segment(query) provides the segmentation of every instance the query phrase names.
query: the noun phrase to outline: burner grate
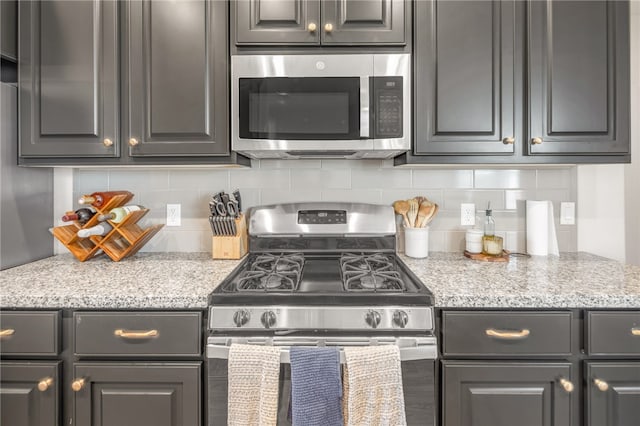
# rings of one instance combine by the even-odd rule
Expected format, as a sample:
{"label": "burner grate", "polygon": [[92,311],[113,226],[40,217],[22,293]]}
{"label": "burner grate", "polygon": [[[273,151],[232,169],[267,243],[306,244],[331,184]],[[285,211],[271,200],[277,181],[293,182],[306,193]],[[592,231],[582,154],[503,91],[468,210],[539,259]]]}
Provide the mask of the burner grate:
{"label": "burner grate", "polygon": [[388,256],[381,254],[349,253],[345,253],[340,257],[340,262],[342,278],[345,291],[376,292],[405,292],[406,288],[403,282],[400,274],[396,269],[393,260]]}
{"label": "burner grate", "polygon": [[304,264],[304,255],[300,253],[281,253],[279,254],[260,254],[250,261],[247,270],[241,273],[237,279],[235,288],[239,291],[288,291],[293,292],[298,288]]}

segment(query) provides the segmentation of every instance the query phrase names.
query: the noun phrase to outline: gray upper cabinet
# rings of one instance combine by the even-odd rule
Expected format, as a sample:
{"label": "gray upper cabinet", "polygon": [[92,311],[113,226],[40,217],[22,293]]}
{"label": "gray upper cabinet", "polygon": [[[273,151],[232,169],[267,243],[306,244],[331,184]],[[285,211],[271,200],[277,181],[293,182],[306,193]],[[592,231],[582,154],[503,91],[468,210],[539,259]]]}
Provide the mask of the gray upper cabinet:
{"label": "gray upper cabinet", "polygon": [[119,157],[118,94],[118,30],[117,1],[19,1],[20,33],[19,101],[20,115],[20,157]]}
{"label": "gray upper cabinet", "polygon": [[5,58],[13,60],[17,60],[17,0],[2,0],[0,3],[0,55]]}
{"label": "gray upper cabinet", "polygon": [[332,45],[340,46],[355,45],[403,45],[407,43],[407,30],[410,26],[405,22],[409,14],[409,4],[404,0],[238,0],[232,2],[235,21],[235,44],[240,45]]}
{"label": "gray upper cabinet", "polygon": [[629,2],[622,1],[530,1],[529,6],[529,47],[528,51],[529,73],[529,133],[528,154],[624,154],[629,152],[629,102],[630,71],[629,66]]}
{"label": "gray upper cabinet", "polygon": [[229,98],[227,79],[228,58],[227,47],[227,3],[222,1],[209,1],[201,0],[173,2],[145,0],[125,2],[126,28],[123,55],[123,105],[123,136],[130,157],[229,155],[228,128],[228,102]]}
{"label": "gray upper cabinet", "polygon": [[508,155],[513,154],[516,140],[522,137],[521,104],[516,92],[522,87],[522,58],[516,54],[522,48],[522,32],[517,22],[522,19],[523,7],[521,1],[455,1],[438,0],[416,2],[415,7],[414,43],[415,47],[414,91],[415,101],[414,127],[415,154],[493,154]]}

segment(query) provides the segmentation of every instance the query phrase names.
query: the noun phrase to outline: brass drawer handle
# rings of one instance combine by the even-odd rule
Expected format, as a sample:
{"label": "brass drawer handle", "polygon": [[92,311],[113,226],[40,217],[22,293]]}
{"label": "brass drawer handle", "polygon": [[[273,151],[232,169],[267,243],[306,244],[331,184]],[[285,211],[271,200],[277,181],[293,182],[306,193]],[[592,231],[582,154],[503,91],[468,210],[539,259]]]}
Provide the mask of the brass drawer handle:
{"label": "brass drawer handle", "polygon": [[609,386],[607,382],[603,380],[597,378],[593,380],[594,385],[602,392],[606,392],[609,388]]}
{"label": "brass drawer handle", "polygon": [[74,392],[78,392],[82,390],[85,387],[86,383],[86,378],[82,377],[83,378],[78,378],[73,381],[71,385],[71,387]]}
{"label": "brass drawer handle", "polygon": [[111,139],[107,138],[106,137],[103,141],[103,145],[106,147],[110,147],[113,146],[113,141]]}
{"label": "brass drawer handle", "polygon": [[634,336],[640,336],[640,327],[635,327],[631,328],[631,334]]}
{"label": "brass drawer handle", "polygon": [[139,143],[139,141],[135,138],[130,138],[128,144],[132,147],[137,146]]}
{"label": "brass drawer handle", "polygon": [[53,385],[54,381],[52,377],[48,377],[41,379],[38,384],[37,387],[39,391],[44,392],[50,388]]}
{"label": "brass drawer handle", "polygon": [[530,329],[523,329],[519,331],[513,331],[499,330],[490,328],[485,331],[487,336],[494,337],[500,339],[515,340],[520,339],[524,339],[530,335]]}
{"label": "brass drawer handle", "polygon": [[133,330],[116,329],[114,332],[115,336],[124,338],[125,339],[142,339],[156,337],[159,335],[159,331],[155,329],[143,331]]}
{"label": "brass drawer handle", "polygon": [[1,329],[0,332],[0,338],[12,336],[14,333],[15,335],[15,329]]}
{"label": "brass drawer handle", "polygon": [[515,142],[515,138],[513,137],[506,137],[502,140],[503,144],[514,144]]}
{"label": "brass drawer handle", "polygon": [[564,378],[560,378],[559,381],[559,382],[561,386],[565,391],[565,392],[570,393],[574,391],[574,386],[572,382]]}
{"label": "brass drawer handle", "polygon": [[309,23],[307,28],[309,32],[315,32],[317,30],[317,26],[316,23],[312,22],[310,23]]}
{"label": "brass drawer handle", "polygon": [[534,137],[533,139],[532,137],[531,143],[535,145],[540,144],[542,144],[543,140],[542,138],[538,137]]}
{"label": "brass drawer handle", "polygon": [[326,23],[324,26],[324,28],[325,32],[330,33],[333,31],[333,25],[330,23]]}

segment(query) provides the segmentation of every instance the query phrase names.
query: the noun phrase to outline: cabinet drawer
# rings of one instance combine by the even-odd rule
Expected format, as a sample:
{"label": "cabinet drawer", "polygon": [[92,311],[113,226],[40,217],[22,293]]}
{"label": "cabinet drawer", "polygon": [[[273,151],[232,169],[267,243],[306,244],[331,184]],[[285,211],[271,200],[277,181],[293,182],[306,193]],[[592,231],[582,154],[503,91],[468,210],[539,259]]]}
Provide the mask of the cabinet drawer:
{"label": "cabinet drawer", "polygon": [[592,355],[640,355],[640,311],[632,311],[606,312],[592,311],[587,313],[587,345],[588,353]]}
{"label": "cabinet drawer", "polygon": [[3,355],[54,356],[59,353],[59,342],[60,312],[13,311],[11,312],[4,311],[0,313],[0,328],[3,334],[0,338],[0,343]]}
{"label": "cabinet drawer", "polygon": [[74,312],[75,343],[75,355],[81,355],[134,356],[138,355],[151,356],[199,356],[201,352],[201,326],[202,316],[201,312],[90,312]]}
{"label": "cabinet drawer", "polygon": [[516,356],[536,356],[567,355],[571,354],[571,312],[505,312],[445,311],[443,315],[443,352],[445,356],[460,355],[489,356],[503,355]]}

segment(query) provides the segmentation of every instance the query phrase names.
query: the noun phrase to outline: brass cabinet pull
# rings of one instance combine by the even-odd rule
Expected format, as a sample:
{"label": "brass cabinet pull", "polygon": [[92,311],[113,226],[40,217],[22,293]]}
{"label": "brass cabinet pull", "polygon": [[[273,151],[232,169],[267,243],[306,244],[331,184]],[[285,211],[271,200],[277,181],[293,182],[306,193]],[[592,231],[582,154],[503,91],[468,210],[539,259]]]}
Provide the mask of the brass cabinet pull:
{"label": "brass cabinet pull", "polygon": [[139,144],[139,141],[135,138],[130,138],[129,141],[129,145],[133,147]]}
{"label": "brass cabinet pull", "polygon": [[78,392],[84,388],[86,384],[86,379],[84,378],[77,378],[72,382],[71,387],[74,392]]}
{"label": "brass cabinet pull", "polygon": [[531,143],[534,144],[542,144],[543,140],[542,138],[538,137],[534,137],[533,139],[532,137]]}
{"label": "brass cabinet pull", "polygon": [[115,336],[120,337],[127,339],[142,339],[154,337],[157,337],[159,334],[158,330],[155,329],[143,331],[135,330],[131,330],[117,329],[113,332]]}
{"label": "brass cabinet pull", "polygon": [[634,336],[640,336],[640,327],[633,327],[635,328],[631,328],[631,334]]}
{"label": "brass cabinet pull", "polygon": [[609,387],[608,383],[603,380],[597,378],[593,380],[594,385],[602,392],[606,392],[609,388]]}
{"label": "brass cabinet pull", "polygon": [[493,337],[501,339],[506,339],[510,340],[523,339],[530,335],[530,329],[523,329],[519,331],[513,331],[499,330],[490,328],[485,330],[487,336]]}
{"label": "brass cabinet pull", "polygon": [[111,139],[107,138],[106,137],[103,141],[103,145],[106,147],[111,147],[113,145],[113,141]]}
{"label": "brass cabinet pull", "polygon": [[560,378],[559,381],[559,382],[561,386],[565,391],[565,392],[570,393],[574,391],[574,386],[572,382],[564,378]]}
{"label": "brass cabinet pull", "polygon": [[330,23],[326,23],[324,26],[324,28],[325,32],[329,33],[333,31],[333,25]]}
{"label": "brass cabinet pull", "polygon": [[515,142],[515,138],[513,137],[506,137],[502,139],[503,144],[514,144]]}
{"label": "brass cabinet pull", "polygon": [[0,338],[4,337],[8,337],[14,334],[15,334],[15,329],[1,329],[0,332]]}
{"label": "brass cabinet pull", "polygon": [[50,388],[53,384],[54,381],[52,377],[48,377],[41,379],[38,384],[37,387],[39,391],[44,392]]}
{"label": "brass cabinet pull", "polygon": [[316,23],[312,22],[310,23],[309,23],[307,28],[309,32],[315,32],[317,30],[317,26]]}

